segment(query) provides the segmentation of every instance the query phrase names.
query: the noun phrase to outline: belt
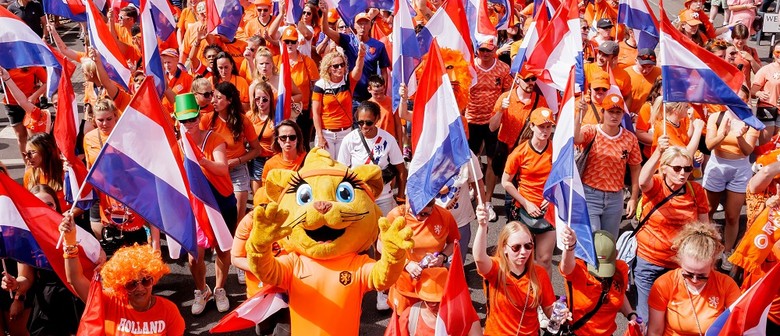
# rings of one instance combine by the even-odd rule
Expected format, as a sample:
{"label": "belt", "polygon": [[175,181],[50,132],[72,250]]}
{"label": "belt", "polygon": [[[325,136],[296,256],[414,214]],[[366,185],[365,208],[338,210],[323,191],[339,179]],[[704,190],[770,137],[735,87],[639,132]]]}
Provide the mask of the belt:
{"label": "belt", "polygon": [[353,127],[349,126],[348,127],[332,129],[325,129],[331,132],[339,132],[347,130],[351,130],[352,128]]}

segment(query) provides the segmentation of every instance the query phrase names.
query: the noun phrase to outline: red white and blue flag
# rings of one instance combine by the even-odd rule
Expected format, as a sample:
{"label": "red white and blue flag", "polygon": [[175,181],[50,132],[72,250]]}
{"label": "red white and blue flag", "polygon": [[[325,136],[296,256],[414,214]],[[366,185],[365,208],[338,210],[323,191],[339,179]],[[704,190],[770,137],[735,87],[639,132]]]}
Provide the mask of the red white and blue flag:
{"label": "red white and blue flag", "polygon": [[416,80],[414,72],[422,56],[416,36],[409,5],[408,0],[396,0],[396,12],[394,18],[392,36],[392,70],[391,74],[392,84],[392,107],[394,114],[397,110],[401,98],[398,92],[402,83],[407,86],[407,95],[410,96],[416,92]]}
{"label": "red white and blue flag", "polygon": [[470,152],[461,117],[451,84],[442,59],[436,38],[433,43],[417,90],[412,123],[412,143],[414,155],[410,164],[406,193],[412,212],[417,214],[438,194],[440,189],[454,176],[460,172],[460,167],[470,159]]}
{"label": "red white and blue flag", "polygon": [[301,0],[288,0],[287,3],[287,7],[285,13],[285,23],[290,24],[297,24],[300,20],[303,14],[304,4],[305,6],[305,1]]}
{"label": "red white and blue flag", "polygon": [[47,92],[50,97],[56,91],[60,76],[61,70],[61,65],[43,40],[19,18],[5,8],[0,5],[0,27],[4,27],[0,30],[0,66],[9,69],[36,66],[46,67],[48,74]]}
{"label": "red white and blue flag", "polygon": [[86,8],[81,0],[60,0],[58,1],[46,0],[41,2],[45,13],[54,15],[80,22],[84,22],[87,20],[86,15]]}
{"label": "red white and blue flag", "polygon": [[487,0],[465,0],[465,7],[469,26],[469,30],[471,33],[471,39],[475,49],[477,49],[481,43],[484,43],[492,40],[495,44],[497,40],[497,31],[495,26],[491,21],[488,13]]}
{"label": "red white and blue flag", "polygon": [[583,64],[582,37],[580,31],[580,20],[577,0],[567,0],[562,3],[545,30],[541,34],[535,48],[528,58],[527,67],[535,74],[539,81],[546,83],[560,91],[564,91],[568,84],[570,69],[574,66],[577,82],[581,84],[584,80]]}
{"label": "red white and blue flag", "polygon": [[243,8],[239,0],[206,0],[207,14],[207,27],[209,32],[215,32],[223,36],[227,39],[232,41],[233,40],[241,22],[243,14]]}
{"label": "red white and blue flag", "polygon": [[535,11],[533,19],[529,25],[522,40],[517,53],[513,59],[511,64],[510,73],[516,74],[520,72],[528,58],[533,52],[539,40],[541,32],[545,32],[551,18],[550,16],[550,12],[545,10],[539,11]]}
{"label": "red white and blue flag", "polygon": [[490,0],[490,2],[499,4],[505,8],[503,15],[499,16],[497,22],[495,26],[497,30],[504,30],[512,26],[516,23],[515,20],[515,15],[514,1],[508,0]]}
{"label": "red white and blue flag", "polygon": [[480,320],[473,306],[466,280],[462,262],[459,243],[455,241],[455,244],[452,256],[452,261],[444,288],[444,293],[440,304],[439,313],[436,320],[435,333],[436,336],[464,336],[468,334],[473,323]]}
{"label": "red white and blue flag", "polygon": [[157,41],[157,36],[155,30],[156,25],[153,18],[152,7],[153,7],[152,0],[141,0],[140,17],[142,37],[143,66],[145,74],[153,79],[158,97],[162,98],[166,87],[166,78],[164,75],[160,53]]}
{"label": "red white and blue flag", "polygon": [[556,214],[556,228],[570,227],[578,236],[575,252],[576,256],[591,265],[597,265],[597,261],[592,236],[593,238],[582,181],[575,164],[574,155],[574,123],[576,103],[574,93],[576,86],[574,70],[570,67],[570,74],[568,84],[564,93],[553,140],[552,168],[544,189],[543,196],[551,203],[555,204]]}
{"label": "red white and blue flag", "polygon": [[[64,284],[68,284],[65,272],[64,260],[62,251],[56,248],[59,235],[58,229],[63,217],[5,174],[0,174],[0,235],[0,258],[10,258],[38,268],[54,271]],[[80,227],[76,227],[78,243],[80,247],[78,257],[86,277],[91,278],[100,256],[101,250],[100,244],[94,236]],[[71,291],[75,292],[72,286],[67,286]]]}
{"label": "red white and blue flag", "polygon": [[107,25],[103,19],[100,11],[93,2],[87,0],[83,0],[87,10],[87,25],[91,43],[98,53],[107,72],[110,79],[122,87],[127,91],[130,91],[128,86],[131,81],[131,72],[128,68],[127,63],[119,48],[115,39],[108,29]]}
{"label": "red white and blue flag", "polygon": [[[163,41],[167,40],[176,30],[176,20],[173,13],[174,11],[171,4],[168,0],[146,0],[147,5],[151,5],[151,16],[154,23],[155,32],[158,38]],[[142,1],[141,7],[144,6]]]}
{"label": "red white and blue flag", "polygon": [[97,189],[122,203],[179,244],[192,255],[197,257],[198,251],[196,240],[195,218],[190,201],[190,193],[182,162],[181,154],[168,116],[163,111],[150,78],[146,78],[130,102],[127,108],[106,141],[87,177],[88,181]]}
{"label": "red white and blue flag", "polygon": [[659,40],[658,21],[654,13],[646,0],[620,0],[619,3],[617,23],[623,24],[629,29],[633,30],[638,49],[649,48],[654,50],[657,45]]}
{"label": "red white and blue flag", "polygon": [[438,9],[423,28],[417,35],[418,42],[420,43],[420,50],[423,55],[429,53],[435,36],[439,47],[452,49],[460,52],[468,64],[472,78],[472,87],[477,81],[477,75],[474,66],[474,50],[465,8],[462,1],[445,1],[443,5]]}
{"label": "red white and blue flag", "polygon": [[277,126],[280,123],[284,120],[289,119],[291,114],[292,98],[292,83],[289,57],[286,45],[280,39],[280,47],[281,53],[279,77],[277,88],[277,99],[275,109],[274,121]]}
{"label": "red white and blue flag", "polygon": [[777,296],[780,285],[780,268],[775,266],[745,292],[720,315],[706,331],[705,336],[739,336],[744,335],[749,336],[766,335],[766,330],[767,316],[772,302]]}
{"label": "red white and blue flag", "polygon": [[211,333],[222,333],[233,332],[251,328],[263,321],[281,309],[288,307],[287,303],[282,296],[283,290],[273,286],[264,286],[260,291],[239,306],[221,319],[213,328],[208,331]]}
{"label": "red white and blue flag", "polygon": [[736,93],[744,83],[744,75],[735,67],[727,62],[695,44],[675,29],[664,11],[663,2],[661,0],[661,19],[660,56],[659,63],[664,81],[663,90],[663,102],[683,102],[716,104],[728,106],[734,113],[738,117],[748,125],[758,130],[764,129],[764,125],[753,113],[751,109]]}
{"label": "red white and blue flag", "polygon": [[220,212],[220,208],[210,184],[201,167],[198,163],[204,156],[187,132],[183,125],[180,125],[180,134],[182,134],[181,145],[184,155],[184,166],[191,192],[194,197],[192,199],[193,208],[198,226],[210,242],[210,246],[219,246],[220,250],[227,251],[231,249],[233,241],[233,237],[230,232],[225,221]]}

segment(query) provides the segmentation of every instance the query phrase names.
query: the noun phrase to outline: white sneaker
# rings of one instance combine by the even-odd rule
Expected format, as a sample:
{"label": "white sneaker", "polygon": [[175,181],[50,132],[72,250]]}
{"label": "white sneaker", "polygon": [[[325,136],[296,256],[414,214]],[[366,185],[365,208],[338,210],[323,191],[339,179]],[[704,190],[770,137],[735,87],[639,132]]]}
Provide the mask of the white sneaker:
{"label": "white sneaker", "polygon": [[192,305],[191,310],[192,315],[197,315],[201,314],[204,310],[208,301],[212,298],[212,293],[210,289],[207,284],[205,291],[197,290],[194,291],[194,300]]}
{"label": "white sneaker", "polygon": [[734,252],[723,252],[721,258],[722,262],[720,268],[724,271],[728,272],[732,270],[733,266],[733,264],[732,263],[728,261],[728,259],[731,255]]}
{"label": "white sneaker", "polygon": [[388,303],[388,295],[378,290],[377,295],[377,300],[376,309],[380,311],[389,310],[390,308],[389,304]]}
{"label": "white sneaker", "polygon": [[241,269],[237,269],[237,273],[238,283],[242,285],[244,285],[246,284],[246,280],[245,271]]}
{"label": "white sneaker", "polygon": [[228,311],[230,308],[230,303],[226,295],[224,288],[215,288],[214,293],[216,303],[218,311],[223,313]]}
{"label": "white sneaker", "polygon": [[487,201],[487,205],[489,216],[489,221],[491,222],[495,222],[498,220],[497,215],[494,210],[492,203],[488,202]]}

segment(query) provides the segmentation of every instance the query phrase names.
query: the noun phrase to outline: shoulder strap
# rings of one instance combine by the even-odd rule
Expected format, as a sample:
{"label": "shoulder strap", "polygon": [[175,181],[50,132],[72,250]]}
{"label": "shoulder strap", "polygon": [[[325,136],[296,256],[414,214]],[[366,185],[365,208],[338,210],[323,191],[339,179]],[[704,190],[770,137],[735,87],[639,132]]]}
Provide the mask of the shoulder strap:
{"label": "shoulder strap", "polygon": [[420,306],[420,302],[417,302],[410,307],[410,311],[408,323],[408,331],[410,336],[414,336],[416,334],[417,326],[419,321],[419,317],[421,309]]}
{"label": "shoulder strap", "polygon": [[719,127],[724,117],[725,113],[725,111],[722,112],[721,111],[716,121],[716,126]]}
{"label": "shoulder strap", "polygon": [[270,114],[269,114],[260,131],[258,135],[258,141],[262,139],[262,136],[265,129],[272,117]]}
{"label": "shoulder strap", "polygon": [[592,100],[591,99],[590,105],[593,111],[594,115],[595,116],[598,123],[602,122],[601,121],[601,119],[598,113],[598,111],[594,104]]}
{"label": "shoulder strap", "polygon": [[[606,287],[602,286],[602,291],[597,303],[592,310],[582,316],[582,317],[572,324],[570,329],[572,332],[580,328],[592,318],[598,311],[603,304],[609,291],[611,284],[610,286],[605,288]],[[571,282],[566,281],[570,284],[568,285],[571,286]]]}
{"label": "shoulder strap", "polygon": [[675,196],[680,194],[680,193],[684,187],[691,187],[690,182],[686,182],[686,186],[680,188],[674,191],[654,206],[648,213],[639,223],[634,231],[630,234],[629,239],[634,237],[639,231],[642,227],[647,221],[653,213],[670,200]]}
{"label": "shoulder strap", "polygon": [[357,130],[358,133],[361,139],[363,145],[366,150],[370,160],[372,161],[372,163],[375,161],[373,156],[373,152],[367,144],[366,140],[361,131],[359,130]]}

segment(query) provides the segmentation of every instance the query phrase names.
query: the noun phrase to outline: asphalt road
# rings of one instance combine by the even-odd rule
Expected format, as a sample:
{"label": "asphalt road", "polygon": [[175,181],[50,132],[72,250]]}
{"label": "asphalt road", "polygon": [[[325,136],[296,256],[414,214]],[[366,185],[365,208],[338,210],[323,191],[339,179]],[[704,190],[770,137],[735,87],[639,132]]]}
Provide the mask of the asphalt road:
{"label": "asphalt road", "polygon": [[[224,314],[217,312],[214,303],[210,302],[206,310],[202,315],[195,317],[190,314],[190,308],[192,304],[194,285],[188,270],[186,260],[169,260],[171,273],[163,278],[155,288],[155,293],[165,297],[178,304],[187,325],[187,335],[205,335]],[[11,176],[21,182],[24,166],[18,151],[14,134],[8,123],[7,115],[0,104],[0,159],[9,169]],[[378,312],[375,308],[375,293],[371,292],[364,297],[361,321],[361,335],[382,335],[389,318],[389,312]],[[481,283],[481,278],[476,272],[470,253],[465,261],[465,269],[473,304],[483,321],[485,316],[485,299]],[[245,300],[245,287],[238,284],[234,268],[228,279],[226,289],[233,309]],[[71,23],[60,27],[60,33],[65,41],[74,49],[83,50],[78,39],[78,28]],[[499,221],[490,224],[489,241],[491,245],[495,243],[498,230],[505,224],[505,216],[499,215]],[[493,200],[497,213],[503,214],[503,203],[504,190],[498,185]],[[79,70],[72,80],[79,100],[83,97],[83,78]],[[553,271],[552,279],[556,294],[561,295],[565,291],[561,275]],[[207,281],[213,288],[214,274],[213,255],[207,255],[208,269]],[[671,16],[677,14],[682,9],[682,2],[667,2],[667,9]],[[619,328],[616,334],[621,335],[625,329],[625,319],[618,315],[617,320]],[[758,47],[760,56],[768,55],[768,39]],[[254,335],[252,329],[234,335]],[[654,0],[648,0],[657,11],[658,3]],[[559,251],[554,258],[554,265],[559,264]],[[716,20],[716,25],[722,21],[720,14]],[[472,223],[472,232],[476,232],[476,224]],[[715,217],[722,219],[722,213]],[[167,251],[163,251],[163,255],[167,255]]]}

